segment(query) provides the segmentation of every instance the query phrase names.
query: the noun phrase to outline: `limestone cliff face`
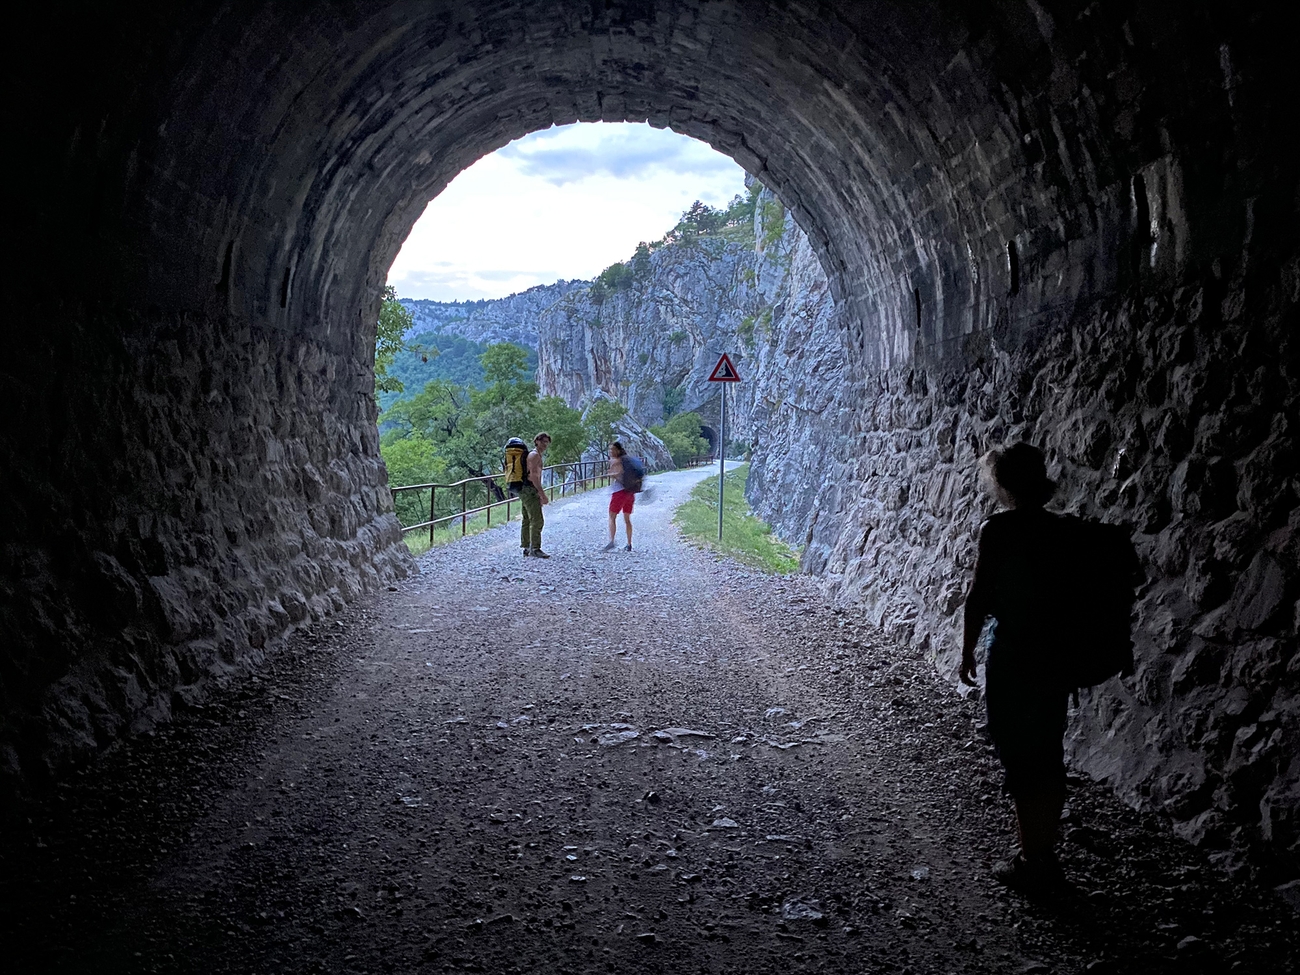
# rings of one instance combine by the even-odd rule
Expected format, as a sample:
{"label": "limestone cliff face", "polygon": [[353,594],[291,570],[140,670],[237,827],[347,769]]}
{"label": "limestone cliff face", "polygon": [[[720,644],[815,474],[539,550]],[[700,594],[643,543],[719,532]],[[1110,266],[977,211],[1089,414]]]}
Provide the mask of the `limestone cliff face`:
{"label": "limestone cliff face", "polygon": [[588,287],[589,281],[572,280],[537,286],[505,298],[474,301],[443,302],[425,299],[402,299],[402,303],[412,314],[415,324],[408,337],[426,332],[449,332],[485,344],[507,341],[531,348],[537,347],[537,323],[542,312],[571,290]]}
{"label": "limestone cliff face", "polygon": [[744,381],[729,388],[726,437],[752,445],[754,466],[749,485],[750,500],[783,538],[804,545],[821,514],[818,496],[830,487],[826,472],[848,449],[854,396],[849,390],[849,355],[826,277],[807,238],[771,193],[763,190],[755,208],[753,244],[707,240],[655,250],[643,272],[626,289],[599,298],[588,288],[573,289],[541,315],[538,324],[539,380],[544,393],[561,396],[576,407],[597,392],[620,399],[639,422],[648,425],[662,422],[666,397],[674,400],[678,409],[700,413],[711,439],[717,435],[720,405],[719,385],[707,380],[721,352],[730,354]]}
{"label": "limestone cliff face", "polygon": [[[558,395],[576,408],[598,389],[620,400],[638,422],[647,425],[663,422],[665,396],[678,396],[681,411],[696,411],[716,425],[718,388],[706,380],[721,352],[735,352],[735,339],[745,317],[758,314],[761,296],[756,284],[756,256],[752,248],[718,239],[702,239],[690,245],[680,244],[655,250],[646,267],[628,287],[600,298],[589,288],[572,290],[543,313],[538,322],[538,380],[545,395]],[[749,431],[746,415],[743,432]]]}

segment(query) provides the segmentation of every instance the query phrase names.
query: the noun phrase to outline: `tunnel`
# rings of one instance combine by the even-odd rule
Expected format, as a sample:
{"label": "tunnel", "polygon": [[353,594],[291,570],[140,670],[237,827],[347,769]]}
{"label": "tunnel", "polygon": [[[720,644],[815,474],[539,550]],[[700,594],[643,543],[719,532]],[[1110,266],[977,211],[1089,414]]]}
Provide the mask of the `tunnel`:
{"label": "tunnel", "polygon": [[708,444],[708,448],[710,455],[716,455],[718,440],[718,434],[711,426],[705,425],[701,426],[700,435]]}
{"label": "tunnel", "polygon": [[[43,4],[15,15],[9,89],[22,151],[11,158],[8,314],[0,443],[0,502],[4,507],[0,679],[5,794],[19,794],[255,672],[295,627],[338,611],[410,572],[378,449],[373,381],[374,325],[387,269],[423,206],[472,161],[533,130],[580,121],[644,121],[708,142],[775,191],[810,239],[830,282],[852,362],[838,460],[867,457],[855,437],[869,429],[915,455],[951,462],[959,421],[985,441],[1015,430],[1054,436],[1083,416],[1071,442],[1113,512],[1153,538],[1146,557],[1171,584],[1153,608],[1137,692],[1096,704],[1089,719],[1135,747],[1107,776],[1136,801],[1183,812],[1187,822],[1295,860],[1300,769],[1297,742],[1297,302],[1300,298],[1294,61],[1279,7],[1049,0],[800,3],[686,0],[235,3]],[[858,475],[839,478],[805,568],[859,575],[858,600],[914,598],[908,633],[960,602],[960,591],[926,592],[907,555],[929,549],[963,573],[967,549],[909,512],[907,492],[854,507]],[[952,482],[935,504],[965,505],[975,488]],[[904,555],[892,569],[875,555],[887,535]]]}

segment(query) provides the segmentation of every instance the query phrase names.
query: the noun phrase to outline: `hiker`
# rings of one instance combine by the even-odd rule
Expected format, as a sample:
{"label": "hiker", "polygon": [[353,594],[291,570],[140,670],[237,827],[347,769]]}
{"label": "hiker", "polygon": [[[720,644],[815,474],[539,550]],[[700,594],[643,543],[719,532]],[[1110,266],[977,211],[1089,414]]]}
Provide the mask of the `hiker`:
{"label": "hiker", "polygon": [[529,453],[526,460],[527,479],[519,489],[522,511],[521,534],[521,544],[524,556],[545,559],[551,557],[541,549],[541,538],[544,521],[542,506],[549,504],[549,499],[542,484],[543,456],[551,441],[549,434],[543,431],[534,437],[534,450]]}
{"label": "hiker", "polygon": [[602,551],[610,551],[616,548],[616,532],[617,516],[621,511],[624,519],[627,541],[624,551],[632,552],[633,529],[631,518],[636,493],[625,485],[625,459],[628,453],[620,441],[615,441],[610,448],[609,474],[614,484],[609,506],[609,540]]}
{"label": "hiker", "polygon": [[1021,851],[1011,860],[997,863],[992,870],[998,882],[1023,889],[1042,890],[1064,882],[1055,850],[1058,826],[1066,795],[1062,739],[1066,725],[1068,690],[1061,684],[1059,674],[1062,540],[1061,518],[1043,509],[1057,487],[1047,476],[1043,453],[1027,443],[1018,443],[1006,449],[990,451],[982,460],[982,480],[1006,509],[991,516],[981,530],[975,572],[964,613],[964,635],[960,680],[975,687],[976,665],[975,650],[986,622],[992,629],[988,650],[985,690],[989,732],[1006,775],[1006,789],[1014,800]]}

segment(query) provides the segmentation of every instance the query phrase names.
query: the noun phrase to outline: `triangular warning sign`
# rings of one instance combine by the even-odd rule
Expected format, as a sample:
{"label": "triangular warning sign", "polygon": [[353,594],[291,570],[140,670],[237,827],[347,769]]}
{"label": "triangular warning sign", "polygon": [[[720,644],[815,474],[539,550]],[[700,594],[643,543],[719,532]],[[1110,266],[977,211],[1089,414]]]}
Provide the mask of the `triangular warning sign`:
{"label": "triangular warning sign", "polygon": [[708,380],[712,382],[737,382],[741,381],[738,373],[728,355],[722,354]]}

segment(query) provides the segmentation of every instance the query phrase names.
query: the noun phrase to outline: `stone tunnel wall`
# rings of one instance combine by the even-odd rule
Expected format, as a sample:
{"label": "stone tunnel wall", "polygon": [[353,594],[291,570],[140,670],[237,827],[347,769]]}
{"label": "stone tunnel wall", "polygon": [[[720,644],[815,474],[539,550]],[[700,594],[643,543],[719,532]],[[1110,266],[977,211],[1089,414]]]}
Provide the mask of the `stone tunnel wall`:
{"label": "stone tunnel wall", "polygon": [[200,702],[213,685],[246,676],[291,627],[336,611],[383,581],[406,573],[409,566],[378,451],[371,377],[354,355],[342,356],[309,340],[289,340],[243,324],[160,316],[148,322],[60,306],[62,320],[86,323],[66,333],[33,375],[5,375],[4,410],[21,419],[0,441],[0,464],[17,475],[5,499],[15,520],[0,556],[5,598],[1,615],[4,772],[34,777],[168,718],[174,707]]}
{"label": "stone tunnel wall", "polygon": [[[782,3],[766,0],[344,1],[326,6],[249,1],[91,5],[54,1],[14,14],[10,89],[23,151],[13,155],[12,227],[23,252],[6,266],[6,356],[0,357],[0,528],[0,684],[6,769],[32,769],[113,738],[203,682],[257,658],[304,608],[321,610],[404,567],[374,442],[370,372],[376,297],[397,248],[427,201],[474,159],[533,129],[582,120],[643,120],[709,141],[774,189],[805,231],[838,306],[852,394],[838,405],[846,455],[871,463],[832,483],[864,497],[822,498],[811,544],[845,597],[873,601],[922,639],[946,621],[921,615],[937,604],[894,576],[931,543],[958,567],[972,524],[913,512],[930,490],[973,509],[974,497],[941,473],[968,433],[990,437],[1040,417],[1065,456],[1102,428],[1091,419],[1074,434],[1072,404],[1116,371],[1093,375],[1087,349],[1110,359],[1148,335],[1156,363],[1194,356],[1154,388],[1123,355],[1128,385],[1105,401],[1110,440],[1155,463],[1169,451],[1171,527],[1188,504],[1214,505],[1252,478],[1244,453],[1226,466],[1202,445],[1196,395],[1231,404],[1254,375],[1238,361],[1206,357],[1218,335],[1259,327],[1289,356],[1279,275],[1295,251],[1297,158],[1278,149],[1295,140],[1294,65],[1277,5],[1053,0]],[[1246,510],[1250,540],[1199,559],[1204,601],[1237,586],[1246,552],[1264,591],[1275,578],[1266,519]],[[1114,503],[1134,516],[1156,503],[1158,463]],[[1175,425],[1164,433],[1140,411],[1173,397]],[[1250,702],[1242,749],[1273,738]],[[1243,450],[1268,408],[1243,407],[1250,435],[1224,434]],[[1208,535],[1161,525],[1152,537],[1198,541]],[[1199,288],[1203,318],[1173,328],[1176,314],[1189,318]],[[879,567],[874,595],[856,583]]]}
{"label": "stone tunnel wall", "polygon": [[1135,624],[1136,674],[1084,693],[1066,744],[1076,767],[1111,784],[1132,805],[1169,813],[1179,833],[1233,869],[1252,859],[1277,880],[1291,879],[1300,867],[1300,349],[1300,259],[1261,272],[1113,299],[1013,342],[983,336],[962,369],[920,365],[866,378],[841,374],[814,382],[798,349],[834,350],[838,334],[830,314],[804,314],[822,304],[818,287],[790,297],[779,338],[793,353],[777,368],[759,371],[756,411],[771,413],[755,452],[750,500],[788,539],[807,543],[803,562],[841,603],[865,607],[873,621],[926,652],[953,682],[960,658],[961,614],[980,524],[995,505],[977,486],[977,459],[989,448],[1022,439],[1043,446],[1060,489],[1051,507],[1130,526],[1147,574]]}

